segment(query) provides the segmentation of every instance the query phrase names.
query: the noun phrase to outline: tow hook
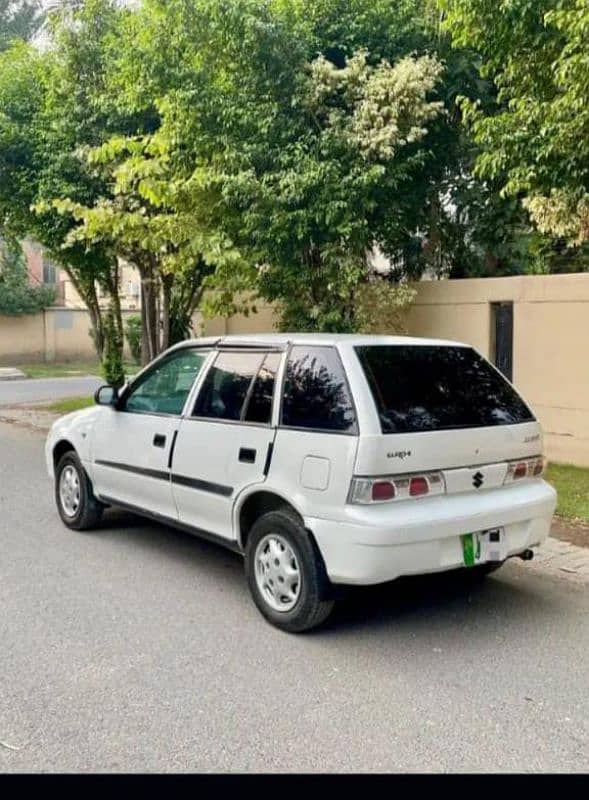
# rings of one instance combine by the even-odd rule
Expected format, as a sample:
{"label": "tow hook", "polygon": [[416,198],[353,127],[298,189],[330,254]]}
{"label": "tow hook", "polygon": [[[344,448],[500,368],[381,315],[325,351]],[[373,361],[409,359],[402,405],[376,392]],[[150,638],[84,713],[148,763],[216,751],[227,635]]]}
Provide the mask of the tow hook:
{"label": "tow hook", "polygon": [[524,550],[519,556],[522,560],[527,561],[531,561],[534,557],[534,552],[533,550],[528,548],[528,549]]}

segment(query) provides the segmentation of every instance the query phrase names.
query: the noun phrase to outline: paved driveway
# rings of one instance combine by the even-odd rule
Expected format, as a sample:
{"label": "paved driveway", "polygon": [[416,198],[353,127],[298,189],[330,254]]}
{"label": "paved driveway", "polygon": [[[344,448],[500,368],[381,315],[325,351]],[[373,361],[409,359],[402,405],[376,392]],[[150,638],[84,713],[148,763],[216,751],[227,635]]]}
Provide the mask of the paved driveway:
{"label": "paved driveway", "polygon": [[98,377],[72,377],[70,378],[47,378],[0,382],[0,406],[7,406],[19,404],[56,400],[71,397],[90,395],[105,382]]}
{"label": "paved driveway", "polygon": [[480,588],[447,576],[408,580],[374,590],[356,590],[342,606],[329,629],[302,636],[285,635],[265,623],[249,600],[238,556],[193,538],[123,514],[108,514],[101,530],[83,535],[67,531],[58,521],[42,461],[43,438],[37,433],[0,423],[0,609],[0,740],[20,750],[0,746],[0,771],[48,771],[586,771],[589,767],[589,593],[586,585],[520,562],[508,564]]}

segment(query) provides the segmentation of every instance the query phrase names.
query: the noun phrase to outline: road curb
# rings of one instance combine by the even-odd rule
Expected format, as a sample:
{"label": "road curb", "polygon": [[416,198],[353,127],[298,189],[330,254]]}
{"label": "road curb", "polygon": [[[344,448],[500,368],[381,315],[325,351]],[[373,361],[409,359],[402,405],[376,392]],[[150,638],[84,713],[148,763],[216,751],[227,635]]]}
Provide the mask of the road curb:
{"label": "road curb", "polygon": [[0,381],[5,381],[22,380],[26,379],[26,375],[21,371],[15,368],[0,368]]}
{"label": "road curb", "polygon": [[38,410],[26,409],[16,409],[0,407],[0,423],[10,424],[45,433],[49,431],[54,421],[58,419],[60,415],[49,412],[43,412]]}
{"label": "road curb", "polygon": [[525,567],[539,573],[548,573],[581,584],[589,584],[589,548],[578,546],[557,538],[551,536],[535,551],[535,559]]}

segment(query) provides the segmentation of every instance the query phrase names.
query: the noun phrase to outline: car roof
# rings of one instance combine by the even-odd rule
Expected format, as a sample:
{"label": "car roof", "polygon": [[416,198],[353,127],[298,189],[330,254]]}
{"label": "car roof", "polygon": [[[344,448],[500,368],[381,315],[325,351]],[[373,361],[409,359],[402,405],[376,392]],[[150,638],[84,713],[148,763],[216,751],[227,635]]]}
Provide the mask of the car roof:
{"label": "car roof", "polygon": [[267,333],[240,335],[228,335],[217,337],[206,337],[190,339],[181,343],[176,347],[208,346],[273,347],[283,347],[290,344],[296,344],[332,346],[342,345],[351,346],[403,345],[470,346],[462,342],[430,338],[399,336],[354,334],[320,333],[287,333]]}

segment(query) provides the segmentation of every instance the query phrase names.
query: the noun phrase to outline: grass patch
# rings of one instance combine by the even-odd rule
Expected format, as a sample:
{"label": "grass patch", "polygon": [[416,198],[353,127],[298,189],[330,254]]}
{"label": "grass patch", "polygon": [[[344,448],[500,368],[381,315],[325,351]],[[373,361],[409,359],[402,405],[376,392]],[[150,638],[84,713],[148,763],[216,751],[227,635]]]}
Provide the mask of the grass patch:
{"label": "grass patch", "polygon": [[545,478],[554,486],[558,493],[558,499],[557,514],[562,517],[582,520],[589,523],[589,468],[585,468],[561,464],[549,464]]}
{"label": "grass patch", "polygon": [[27,378],[74,377],[89,375],[100,376],[100,364],[96,361],[89,361],[87,362],[42,363],[20,365],[19,368],[23,371]]}
{"label": "grass patch", "polygon": [[[87,362],[73,362],[45,363],[18,365],[18,368],[25,374],[27,378],[58,378],[88,376],[101,376],[101,367],[99,361],[89,361]],[[126,363],[124,365],[125,373],[128,378],[133,376],[142,368],[136,364]]]}
{"label": "grass patch", "polygon": [[57,401],[47,406],[42,409],[61,414],[66,414],[89,407],[94,405],[94,397],[76,397],[74,398],[69,398]]}

